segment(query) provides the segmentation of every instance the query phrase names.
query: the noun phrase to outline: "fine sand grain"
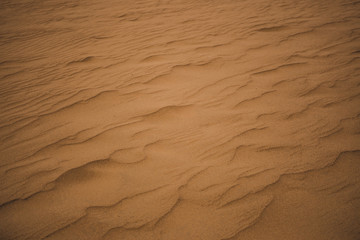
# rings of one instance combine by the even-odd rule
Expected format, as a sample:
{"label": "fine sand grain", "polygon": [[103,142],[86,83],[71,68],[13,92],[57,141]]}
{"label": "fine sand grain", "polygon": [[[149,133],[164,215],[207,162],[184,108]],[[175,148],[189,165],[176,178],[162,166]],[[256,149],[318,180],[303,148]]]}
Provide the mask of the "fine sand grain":
{"label": "fine sand grain", "polygon": [[0,0],[0,239],[123,240],[359,240],[360,235],[360,1],[356,0],[111,0],[100,1],[47,0]]}

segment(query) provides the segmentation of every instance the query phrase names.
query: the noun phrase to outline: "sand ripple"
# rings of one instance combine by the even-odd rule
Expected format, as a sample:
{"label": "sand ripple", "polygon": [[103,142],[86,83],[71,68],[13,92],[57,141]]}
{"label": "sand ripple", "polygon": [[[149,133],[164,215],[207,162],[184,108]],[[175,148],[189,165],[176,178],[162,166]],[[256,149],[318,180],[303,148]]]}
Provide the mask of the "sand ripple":
{"label": "sand ripple", "polygon": [[355,0],[313,1],[268,0],[216,1],[205,0],[67,1],[2,0],[0,7],[0,239],[107,239],[176,240],[317,239],[360,239],[360,81],[360,2]]}

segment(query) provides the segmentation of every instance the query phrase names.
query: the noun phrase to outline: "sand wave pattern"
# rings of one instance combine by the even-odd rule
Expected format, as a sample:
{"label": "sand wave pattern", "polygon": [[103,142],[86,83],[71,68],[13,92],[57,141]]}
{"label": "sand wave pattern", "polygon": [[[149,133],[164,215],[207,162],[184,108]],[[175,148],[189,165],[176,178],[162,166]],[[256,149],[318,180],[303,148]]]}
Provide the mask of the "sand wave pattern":
{"label": "sand wave pattern", "polygon": [[0,239],[70,239],[173,240],[309,240],[359,240],[360,235],[360,2],[352,0],[254,0],[176,0],[68,1],[1,0],[0,8]]}

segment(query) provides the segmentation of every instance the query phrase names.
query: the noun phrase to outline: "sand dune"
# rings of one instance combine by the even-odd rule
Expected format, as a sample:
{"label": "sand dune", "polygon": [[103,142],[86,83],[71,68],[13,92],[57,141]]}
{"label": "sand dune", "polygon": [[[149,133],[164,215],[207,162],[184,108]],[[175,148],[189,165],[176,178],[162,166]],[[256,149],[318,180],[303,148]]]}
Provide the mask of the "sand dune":
{"label": "sand dune", "polygon": [[214,1],[210,0],[62,1],[2,0],[0,6],[0,239],[61,239],[222,240],[251,240],[360,239],[360,2],[355,0],[313,1],[268,0]]}

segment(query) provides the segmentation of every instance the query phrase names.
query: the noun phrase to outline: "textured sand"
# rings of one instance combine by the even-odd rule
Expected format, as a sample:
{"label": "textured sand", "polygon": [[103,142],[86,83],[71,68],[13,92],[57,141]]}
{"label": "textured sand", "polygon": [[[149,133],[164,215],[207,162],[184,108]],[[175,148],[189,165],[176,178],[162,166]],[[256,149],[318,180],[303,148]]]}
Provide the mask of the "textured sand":
{"label": "textured sand", "polygon": [[1,0],[0,5],[0,239],[31,239],[208,240],[338,240],[360,240],[360,2],[355,0],[175,0],[69,1]]}

